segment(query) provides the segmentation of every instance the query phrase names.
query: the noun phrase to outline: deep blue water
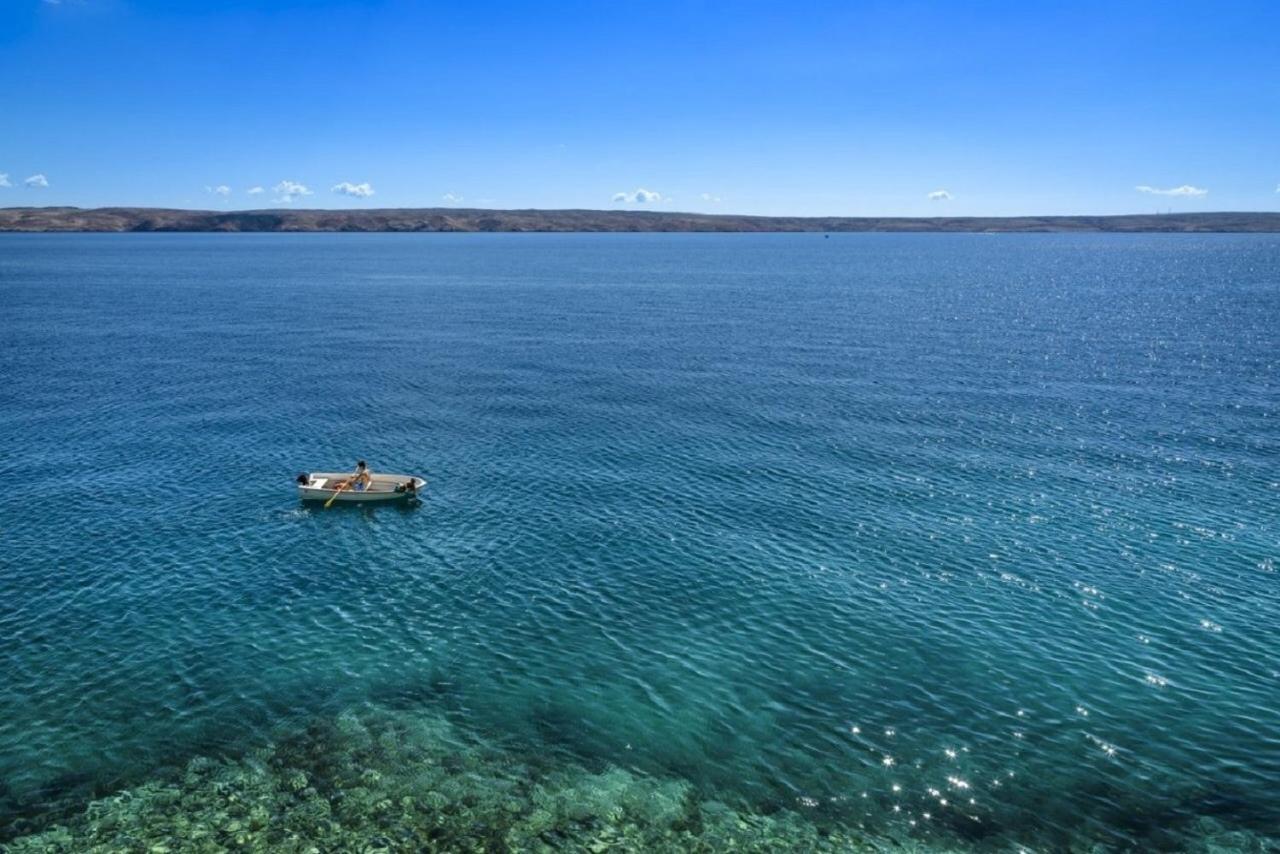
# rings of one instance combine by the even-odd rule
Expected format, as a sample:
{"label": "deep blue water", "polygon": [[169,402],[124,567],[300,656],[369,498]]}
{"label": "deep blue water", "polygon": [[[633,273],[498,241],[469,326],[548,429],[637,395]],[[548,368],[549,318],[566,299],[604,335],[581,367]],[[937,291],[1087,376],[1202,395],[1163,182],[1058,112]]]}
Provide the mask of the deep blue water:
{"label": "deep blue water", "polygon": [[[282,723],[369,703],[445,715],[480,740],[572,761],[688,780],[704,795],[753,810],[795,809],[815,823],[958,847],[1190,847],[1198,836],[1237,831],[1255,840],[1280,829],[1280,243],[1277,236],[820,235],[0,235],[0,721],[0,838],[197,753],[243,751]],[[300,471],[349,468],[360,456],[375,469],[424,474],[431,482],[421,506],[321,511],[298,503],[291,478]]]}

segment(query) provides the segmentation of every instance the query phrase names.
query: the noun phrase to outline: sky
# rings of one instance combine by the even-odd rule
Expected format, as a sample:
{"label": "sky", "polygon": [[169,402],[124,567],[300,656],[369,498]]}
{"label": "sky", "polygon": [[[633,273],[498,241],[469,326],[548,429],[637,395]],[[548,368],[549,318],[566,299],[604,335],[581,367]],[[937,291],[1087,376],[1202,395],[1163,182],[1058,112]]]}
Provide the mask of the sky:
{"label": "sky", "polygon": [[0,0],[0,205],[152,206],[208,209],[410,207],[653,209],[766,215],[965,216],[1280,210],[1280,2],[831,2],[496,2],[440,3],[412,0]]}

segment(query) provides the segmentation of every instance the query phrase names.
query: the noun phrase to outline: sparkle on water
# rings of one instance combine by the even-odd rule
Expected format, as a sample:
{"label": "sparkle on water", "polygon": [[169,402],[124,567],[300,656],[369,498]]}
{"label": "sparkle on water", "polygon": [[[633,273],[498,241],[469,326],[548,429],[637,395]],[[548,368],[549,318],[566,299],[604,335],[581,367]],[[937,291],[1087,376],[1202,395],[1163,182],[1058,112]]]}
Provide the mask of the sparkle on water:
{"label": "sparkle on water", "polygon": [[[1280,599],[1274,565],[1280,553],[1280,240],[1273,236],[968,235],[209,235],[38,236],[0,236],[0,475],[0,838],[19,850],[160,841],[177,826],[223,844],[401,847],[448,844],[787,847],[909,846],[1003,850],[1086,847],[1266,850],[1280,824]],[[420,505],[324,511],[297,503],[291,480],[298,471],[347,467],[356,459],[431,479]]]}

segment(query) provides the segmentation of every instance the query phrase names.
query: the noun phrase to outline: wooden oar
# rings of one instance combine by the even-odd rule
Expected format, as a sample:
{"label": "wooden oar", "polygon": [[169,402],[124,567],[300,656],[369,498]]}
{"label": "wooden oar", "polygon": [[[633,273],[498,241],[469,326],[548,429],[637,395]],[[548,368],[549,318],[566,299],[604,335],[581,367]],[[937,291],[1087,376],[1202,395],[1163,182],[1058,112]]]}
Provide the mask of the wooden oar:
{"label": "wooden oar", "polygon": [[342,483],[334,493],[326,502],[324,505],[324,509],[328,509],[336,499],[339,493],[348,486],[351,481],[349,477],[347,480]]}

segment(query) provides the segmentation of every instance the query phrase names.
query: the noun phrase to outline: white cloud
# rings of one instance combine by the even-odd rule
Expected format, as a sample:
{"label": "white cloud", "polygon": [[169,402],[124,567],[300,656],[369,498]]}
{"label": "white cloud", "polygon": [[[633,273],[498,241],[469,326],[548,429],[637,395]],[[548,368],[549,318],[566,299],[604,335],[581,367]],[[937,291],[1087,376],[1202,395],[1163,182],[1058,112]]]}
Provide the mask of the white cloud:
{"label": "white cloud", "polygon": [[633,193],[620,192],[613,195],[613,202],[631,203],[635,204],[658,203],[664,201],[664,197],[660,193],[647,190],[643,188],[637,188]]}
{"label": "white cloud", "polygon": [[945,201],[950,200],[954,197],[948,191],[944,189],[940,189],[928,193],[928,198],[932,201]]}
{"label": "white cloud", "polygon": [[710,193],[701,193],[701,199],[706,202],[711,203],[719,203],[721,200],[721,198]]}
{"label": "white cloud", "polygon": [[312,191],[304,185],[288,180],[283,180],[272,189],[276,195],[276,202],[288,204],[301,197],[312,195]]}
{"label": "white cloud", "polygon": [[[12,186],[10,182],[8,173],[0,173],[0,187],[10,187]],[[1277,192],[1280,192],[1280,188],[1278,188]]]}
{"label": "white cloud", "polygon": [[36,174],[25,179],[25,185],[30,188],[47,188],[49,184],[48,180],[44,174]]}
{"label": "white cloud", "polygon": [[464,197],[447,191],[441,198],[444,203],[452,205],[454,204],[458,204],[464,201]]}
{"label": "white cloud", "polygon": [[353,184],[349,182],[342,182],[331,187],[331,192],[361,198],[368,198],[376,193],[369,183]]}
{"label": "white cloud", "polygon": [[225,198],[229,196],[232,191],[230,187],[226,185],[220,185],[216,186],[205,186],[205,192],[207,193],[217,195]]}
{"label": "white cloud", "polygon": [[255,186],[247,189],[247,194],[252,195],[259,195],[264,193],[265,189],[261,186]]}
{"label": "white cloud", "polygon": [[1145,185],[1139,185],[1134,188],[1140,192],[1159,195],[1189,197],[1200,197],[1208,194],[1208,190],[1189,185],[1183,185],[1178,187],[1167,189],[1161,189]]}

